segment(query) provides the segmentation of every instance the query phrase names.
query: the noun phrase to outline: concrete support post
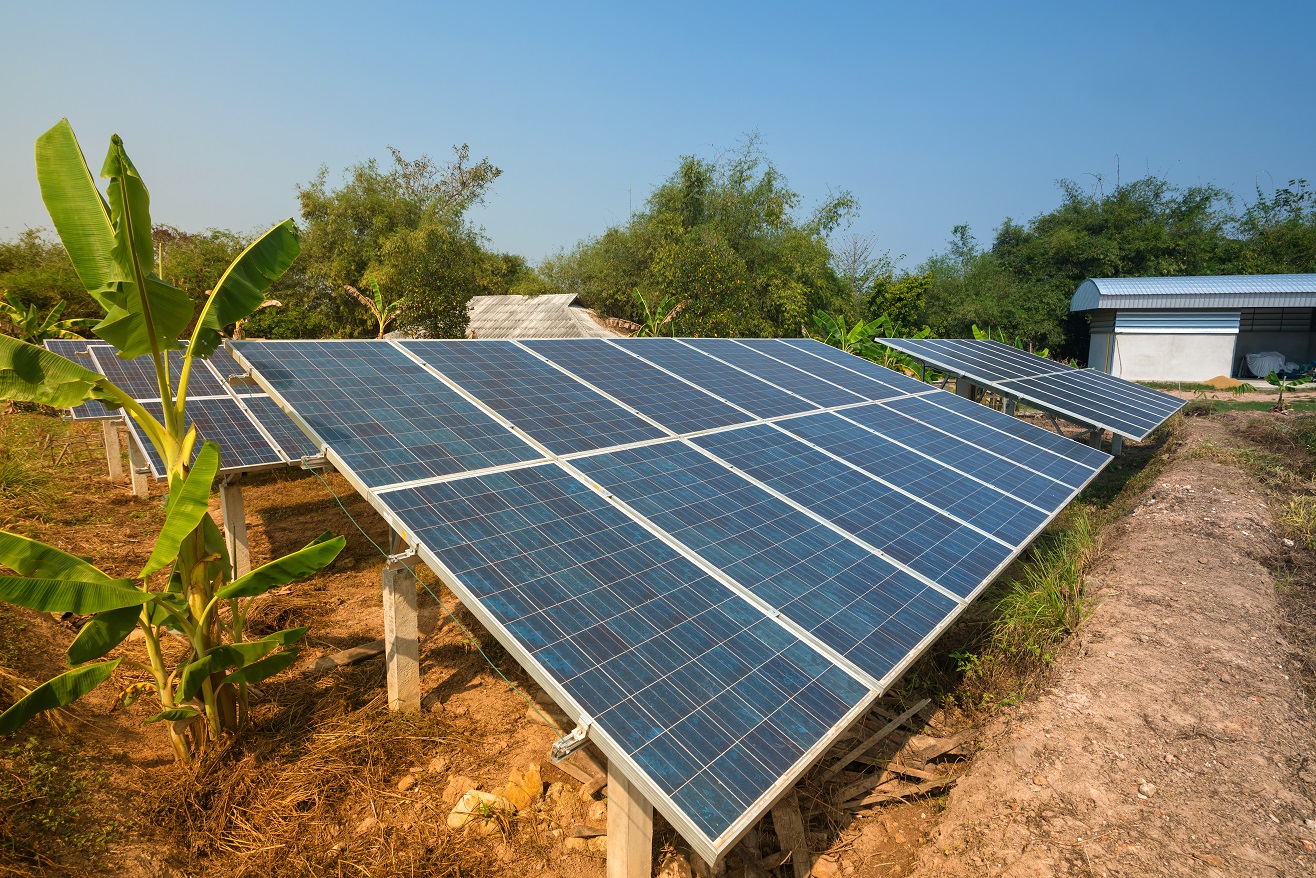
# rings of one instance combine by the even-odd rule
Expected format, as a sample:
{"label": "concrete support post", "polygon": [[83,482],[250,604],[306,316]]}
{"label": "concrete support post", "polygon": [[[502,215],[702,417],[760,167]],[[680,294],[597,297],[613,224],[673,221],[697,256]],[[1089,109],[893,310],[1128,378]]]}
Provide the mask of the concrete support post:
{"label": "concrete support post", "polygon": [[387,670],[388,701],[390,710],[411,712],[420,710],[421,702],[416,580],[411,571],[398,562],[389,562],[382,572],[385,655]]}
{"label": "concrete support post", "polygon": [[1116,433],[1112,433],[1111,446],[1111,455],[1117,457],[1122,454],[1123,444],[1123,436]]}
{"label": "concrete support post", "polygon": [[150,476],[149,464],[145,455],[136,442],[130,435],[128,443],[128,452],[133,496],[139,499],[147,499],[149,495],[148,480]]}
{"label": "concrete support post", "polygon": [[1095,449],[1100,450],[1102,445],[1104,431],[1097,429],[1093,429],[1091,432],[1088,444]]}
{"label": "concrete support post", "polygon": [[117,420],[103,420],[102,424],[103,436],[106,453],[108,476],[113,482],[121,482],[123,478],[122,450],[119,437]]}
{"label": "concrete support post", "polygon": [[616,762],[610,759],[608,767],[607,863],[606,878],[652,878],[653,807],[637,789],[632,786],[616,766]]}
{"label": "concrete support post", "polygon": [[234,579],[251,572],[251,562],[246,527],[244,501],[241,487],[239,483],[225,479],[220,486],[221,515],[226,546],[233,569]]}
{"label": "concrete support post", "polygon": [[976,388],[972,382],[962,377],[955,378],[955,394],[970,400],[975,400],[976,396],[975,392]]}
{"label": "concrete support post", "polygon": [[1013,399],[1005,399],[1004,409],[1005,413],[1010,416],[1014,416],[1016,411],[1016,401]]}

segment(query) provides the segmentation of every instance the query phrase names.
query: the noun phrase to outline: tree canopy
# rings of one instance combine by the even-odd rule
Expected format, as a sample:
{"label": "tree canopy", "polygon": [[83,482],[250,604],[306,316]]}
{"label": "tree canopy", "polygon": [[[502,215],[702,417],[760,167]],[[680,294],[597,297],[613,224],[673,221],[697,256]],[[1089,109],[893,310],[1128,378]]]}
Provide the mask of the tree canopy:
{"label": "tree canopy", "polygon": [[712,160],[691,156],[682,158],[676,171],[649,196],[646,207],[627,222],[546,261],[539,273],[550,289],[577,293],[586,305],[606,315],[642,323],[645,303],[654,308],[667,298],[685,306],[671,325],[678,335],[798,336],[807,331],[816,310],[848,309],[853,296],[834,268],[827,238],[857,206],[849,193],[830,194],[812,213],[800,212],[800,199],[752,139],[737,151]]}

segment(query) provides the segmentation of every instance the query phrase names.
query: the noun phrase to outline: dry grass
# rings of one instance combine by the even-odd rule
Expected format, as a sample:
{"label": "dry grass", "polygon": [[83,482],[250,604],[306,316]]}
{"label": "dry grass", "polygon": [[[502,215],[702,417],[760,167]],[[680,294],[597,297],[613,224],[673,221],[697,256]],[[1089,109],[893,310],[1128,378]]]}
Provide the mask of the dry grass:
{"label": "dry grass", "polygon": [[[319,682],[294,681],[269,689],[267,701],[283,705],[266,707],[253,728],[222,751],[205,758],[163,790],[157,819],[179,836],[192,862],[205,874],[283,876],[328,874],[478,876],[486,872],[485,859],[469,840],[449,836],[445,823],[446,813],[434,799],[396,793],[396,780],[410,765],[427,763],[434,755],[464,743],[432,714],[405,715],[388,712],[379,691],[381,667],[353,668]],[[358,832],[367,817],[377,822]]]}

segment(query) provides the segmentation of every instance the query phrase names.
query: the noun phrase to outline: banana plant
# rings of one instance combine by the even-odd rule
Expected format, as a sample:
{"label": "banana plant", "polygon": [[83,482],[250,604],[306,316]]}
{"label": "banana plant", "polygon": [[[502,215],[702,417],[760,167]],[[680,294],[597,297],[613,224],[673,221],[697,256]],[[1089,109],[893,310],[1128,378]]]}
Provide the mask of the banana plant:
{"label": "banana plant", "polygon": [[686,303],[683,299],[679,303],[674,296],[666,295],[653,309],[637,289],[634,294],[644,313],[644,322],[633,325],[632,337],[658,337],[669,323],[672,324],[672,334],[676,333],[674,319],[683,309]]}
{"label": "banana plant", "polygon": [[1284,401],[1284,396],[1286,391],[1291,393],[1299,386],[1312,382],[1313,378],[1309,376],[1296,376],[1288,378],[1281,377],[1277,372],[1271,371],[1265,380],[1280,391],[1276,405],[1271,408],[1275,412],[1286,412],[1289,408]]}
{"label": "banana plant", "polygon": [[367,276],[366,281],[372,292],[372,297],[368,297],[351,285],[345,285],[345,289],[367,308],[378,325],[378,339],[383,339],[388,327],[403,311],[406,305],[405,297],[390,303],[385,303],[379,285],[373,276]]}
{"label": "banana plant", "polygon": [[[205,441],[197,452],[198,434],[184,419],[188,380],[197,359],[209,356],[221,342],[221,330],[258,309],[269,286],[287,269],[301,248],[291,219],[273,227],[240,253],[197,309],[186,293],[153,275],[149,193],[117,134],[113,136],[100,175],[110,182],[102,196],[67,120],[62,120],[36,141],[36,169],[42,197],[82,284],[106,314],[91,330],[127,358],[151,356],[162,402],[160,420],[103,376],[27,342],[0,334],[0,398],[69,407],[94,398],[131,416],[162,457],[168,476],[167,516],[146,565],[132,577],[115,577],[82,558],[18,534],[0,531],[0,563],[16,575],[0,575],[0,600],[39,611],[92,614],[65,653],[70,669],[41,685],[0,714],[0,734],[10,733],[43,711],[68,705],[107,680],[122,665],[147,675],[161,709],[146,721],[165,723],[176,759],[187,761],[248,721],[249,686],[290,666],[306,628],[286,629],[256,640],[247,639],[243,625],[251,601],[268,590],[314,574],[335,558],[346,542],[327,533],[300,550],[234,579],[223,538],[207,506],[220,461],[218,445]],[[184,346],[177,339],[193,323],[176,387],[171,381],[166,355]],[[128,654],[106,659],[136,628],[142,632],[144,655]],[[181,637],[187,646],[180,657],[169,659],[161,645],[167,637]]]}
{"label": "banana plant", "polygon": [[38,311],[35,305],[30,304],[25,307],[17,295],[8,291],[0,303],[0,316],[11,325],[23,340],[36,344],[52,338],[82,338],[75,330],[92,326],[98,322],[95,318],[80,318],[60,319],[67,303],[62,300],[56,303],[44,317]]}
{"label": "banana plant", "polygon": [[847,327],[846,320],[843,314],[832,315],[824,311],[817,311],[813,319],[820,332],[818,339],[842,350],[870,360],[888,368],[913,376],[918,374],[917,365],[913,358],[879,342],[880,337],[902,337],[925,338],[931,337],[931,330],[926,326],[917,331],[902,329],[884,314],[870,321],[857,320],[852,327]]}
{"label": "banana plant", "polygon": [[[1007,338],[1002,330],[998,328],[994,337],[991,329],[980,329],[976,324],[972,324],[971,329],[975,340],[994,340],[1000,343],[1033,353],[1044,358],[1049,358],[1049,347],[1034,351],[1031,347],[1025,348],[1022,339],[1017,336],[1012,342]],[[1071,360],[1070,365],[1074,365]]]}

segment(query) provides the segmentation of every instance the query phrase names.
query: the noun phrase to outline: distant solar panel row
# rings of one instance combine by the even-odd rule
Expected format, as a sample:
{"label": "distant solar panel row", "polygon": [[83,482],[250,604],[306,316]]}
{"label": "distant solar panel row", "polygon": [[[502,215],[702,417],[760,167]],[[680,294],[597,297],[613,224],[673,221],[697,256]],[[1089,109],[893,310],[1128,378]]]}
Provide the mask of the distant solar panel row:
{"label": "distant solar panel row", "polygon": [[992,340],[967,339],[883,339],[883,343],[918,359],[939,370],[964,377],[980,385],[1081,424],[1106,430],[1141,441],[1186,403],[1182,400],[1093,369],[1078,369],[1028,353]]}
{"label": "distant solar panel row", "polygon": [[296,413],[330,457],[558,700],[593,723],[591,734],[694,845],[711,858],[724,850],[837,736],[1110,458],[1098,452],[810,340],[592,339],[528,341],[231,342],[230,347],[278,402]]}
{"label": "distant solar panel row", "polygon": [[[320,452],[286,414],[263,393],[238,394],[226,379],[241,371],[226,350],[219,349],[204,361],[195,361],[188,380],[187,425],[195,424],[201,437],[221,444],[221,472],[245,471],[287,464]],[[124,361],[114,347],[99,342],[76,339],[47,339],[46,348],[102,374],[154,414],[161,417],[158,383],[152,360],[146,356]],[[159,454],[131,419],[124,419],[132,439],[144,453],[154,478],[164,478],[165,468]],[[122,413],[94,400],[70,409],[73,420],[122,418]],[[170,351],[168,357],[172,386],[176,388],[181,378],[183,363],[182,351]]]}

